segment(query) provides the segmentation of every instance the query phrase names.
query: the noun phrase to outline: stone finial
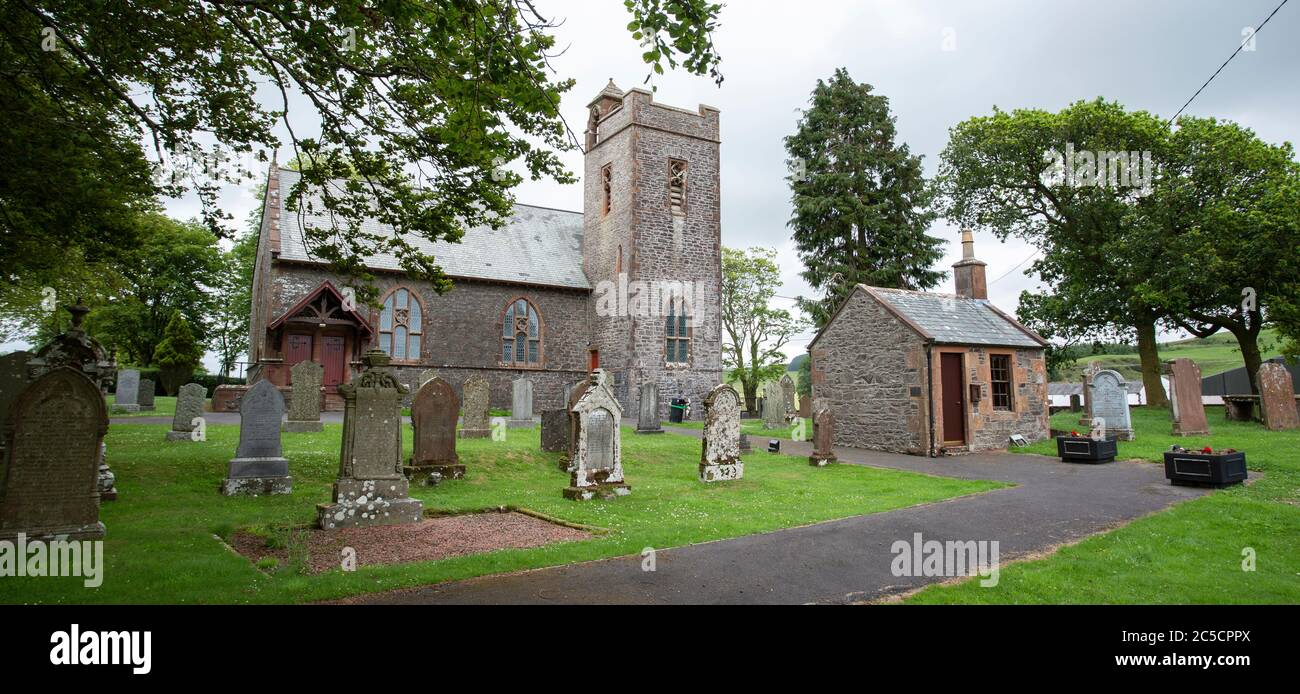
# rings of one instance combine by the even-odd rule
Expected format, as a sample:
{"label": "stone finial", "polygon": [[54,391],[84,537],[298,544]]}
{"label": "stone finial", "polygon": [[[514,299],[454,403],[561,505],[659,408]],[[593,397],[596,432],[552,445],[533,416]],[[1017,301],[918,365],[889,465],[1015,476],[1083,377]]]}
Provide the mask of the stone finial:
{"label": "stone finial", "polygon": [[365,352],[363,359],[363,363],[369,368],[378,368],[387,367],[390,363],[391,359],[389,355],[380,349],[373,348]]}

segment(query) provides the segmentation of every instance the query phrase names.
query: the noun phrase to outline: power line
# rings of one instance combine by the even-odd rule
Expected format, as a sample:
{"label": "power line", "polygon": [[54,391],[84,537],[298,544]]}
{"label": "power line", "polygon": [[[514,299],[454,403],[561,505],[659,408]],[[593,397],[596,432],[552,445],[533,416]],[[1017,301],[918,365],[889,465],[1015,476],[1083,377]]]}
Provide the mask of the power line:
{"label": "power line", "polygon": [[1246,37],[1236,49],[1224,62],[1187,101],[1167,123],[1173,123],[1177,118],[1205,88],[1209,85],[1237,54],[1241,52],[1244,46],[1256,36],[1264,27],[1268,22],[1289,0],[1283,0],[1254,31],[1251,35]]}
{"label": "power line", "polygon": [[1033,253],[1001,276],[989,283],[991,285],[1000,281],[1008,276],[1038,255],[1039,250],[1035,250]]}

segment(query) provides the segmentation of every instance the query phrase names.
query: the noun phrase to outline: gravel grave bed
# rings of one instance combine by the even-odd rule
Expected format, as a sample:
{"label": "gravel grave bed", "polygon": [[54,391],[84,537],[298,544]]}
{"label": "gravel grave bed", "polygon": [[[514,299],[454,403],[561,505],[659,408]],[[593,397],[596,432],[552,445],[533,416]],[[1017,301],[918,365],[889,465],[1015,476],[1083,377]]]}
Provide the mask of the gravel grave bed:
{"label": "gravel grave bed", "polygon": [[[594,537],[591,533],[550,522],[518,512],[484,512],[424,519],[420,523],[328,530],[301,528],[288,531],[294,554],[300,554],[305,545],[308,571],[315,574],[340,568],[343,547],[355,548],[357,566],[384,565],[436,560],[503,549],[519,549],[536,547],[552,543],[582,540]],[[255,564],[266,557],[273,557],[283,564],[290,559],[290,549],[285,547],[268,547],[266,537],[241,530],[232,535],[229,542],[232,547]]]}

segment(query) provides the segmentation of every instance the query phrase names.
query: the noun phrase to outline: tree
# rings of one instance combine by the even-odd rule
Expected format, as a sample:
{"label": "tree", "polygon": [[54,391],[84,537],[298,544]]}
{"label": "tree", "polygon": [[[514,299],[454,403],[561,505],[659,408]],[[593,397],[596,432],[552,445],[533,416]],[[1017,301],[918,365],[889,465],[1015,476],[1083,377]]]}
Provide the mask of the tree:
{"label": "tree", "polygon": [[[441,292],[451,285],[434,260],[403,234],[456,242],[469,227],[503,225],[512,214],[512,190],[522,178],[506,167],[517,160],[530,177],[572,182],[558,155],[579,145],[560,112],[560,98],[575,82],[554,77],[549,67],[557,23],[545,18],[530,0],[435,0],[371,3],[339,0],[293,3],[264,0],[160,0],[144,4],[92,0],[19,1],[0,4],[0,59],[6,78],[0,85],[0,270],[7,276],[56,271],[59,255],[76,245],[89,260],[132,246],[133,217],[159,196],[195,192],[203,205],[203,221],[219,238],[233,235],[216,201],[222,183],[245,180],[282,145],[272,129],[283,123],[291,156],[313,161],[289,196],[290,209],[324,208],[335,224],[307,231],[307,243],[339,273],[368,278],[363,259],[379,251],[393,253],[411,278],[428,280]],[[631,34],[644,45],[643,61],[657,73],[677,65],[722,82],[712,37],[722,5],[696,0],[628,0]],[[399,233],[389,236],[366,231],[360,223],[374,213]],[[319,129],[308,136],[293,123],[319,121]],[[268,93],[279,103],[262,104],[257,95]],[[341,186],[326,185],[332,178],[348,178]]]}
{"label": "tree", "polygon": [[796,133],[784,139],[791,170],[789,178],[794,212],[790,222],[799,256],[806,268],[801,274],[814,288],[826,291],[829,302],[802,299],[799,306],[821,327],[833,309],[857,284],[910,289],[926,289],[936,286],[947,274],[930,268],[943,257],[942,240],[925,233],[937,214],[932,208],[934,193],[923,177],[921,157],[911,155],[906,144],[895,143],[895,128],[887,97],[873,93],[872,85],[854,82],[845,69],[839,68],[829,82],[819,80],[811,95],[811,106],[802,113]]}
{"label": "tree", "polygon": [[729,371],[729,376],[741,382],[747,410],[754,411],[758,386],[765,381],[780,378],[785,371],[787,359],[780,349],[803,328],[803,322],[795,318],[787,310],[770,307],[770,302],[781,283],[775,250],[763,248],[737,249],[723,247],[722,252],[722,325],[725,335],[722,347],[723,364]]}
{"label": "tree", "polygon": [[163,340],[156,346],[155,361],[160,366],[160,375],[165,392],[169,395],[175,395],[180,387],[190,379],[201,362],[203,350],[180,311],[175,311],[165,327]]}
{"label": "tree", "polygon": [[[213,298],[214,308],[210,329],[210,345],[218,356],[221,376],[229,375],[239,358],[247,354],[250,336],[249,327],[252,305],[252,284],[258,238],[255,232],[240,235],[231,250],[223,254],[222,261],[223,268],[218,275]],[[260,219],[260,209],[251,216]]]}
{"label": "tree", "polygon": [[801,398],[810,397],[812,392],[811,371],[811,357],[805,353],[797,368],[799,376],[796,386],[796,392]]}

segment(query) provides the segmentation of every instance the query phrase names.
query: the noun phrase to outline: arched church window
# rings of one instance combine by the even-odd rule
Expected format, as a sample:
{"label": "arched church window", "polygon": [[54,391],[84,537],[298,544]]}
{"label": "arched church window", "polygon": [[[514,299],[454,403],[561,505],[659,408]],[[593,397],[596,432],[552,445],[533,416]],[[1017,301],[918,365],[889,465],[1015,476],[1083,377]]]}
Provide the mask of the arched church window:
{"label": "arched church window", "polygon": [[422,337],[422,307],[418,294],[404,287],[393,289],[384,299],[379,324],[379,348],[386,353],[395,361],[415,362],[420,360]]}
{"label": "arched church window", "polygon": [[540,366],[542,353],[542,339],[540,315],[535,307],[527,299],[519,298],[512,301],[506,308],[502,321],[501,362],[507,365],[521,367],[529,367]]}
{"label": "arched church window", "polygon": [[671,301],[666,319],[666,347],[665,362],[669,365],[686,365],[690,363],[692,328],[689,324],[689,317],[685,298],[676,298]]}

